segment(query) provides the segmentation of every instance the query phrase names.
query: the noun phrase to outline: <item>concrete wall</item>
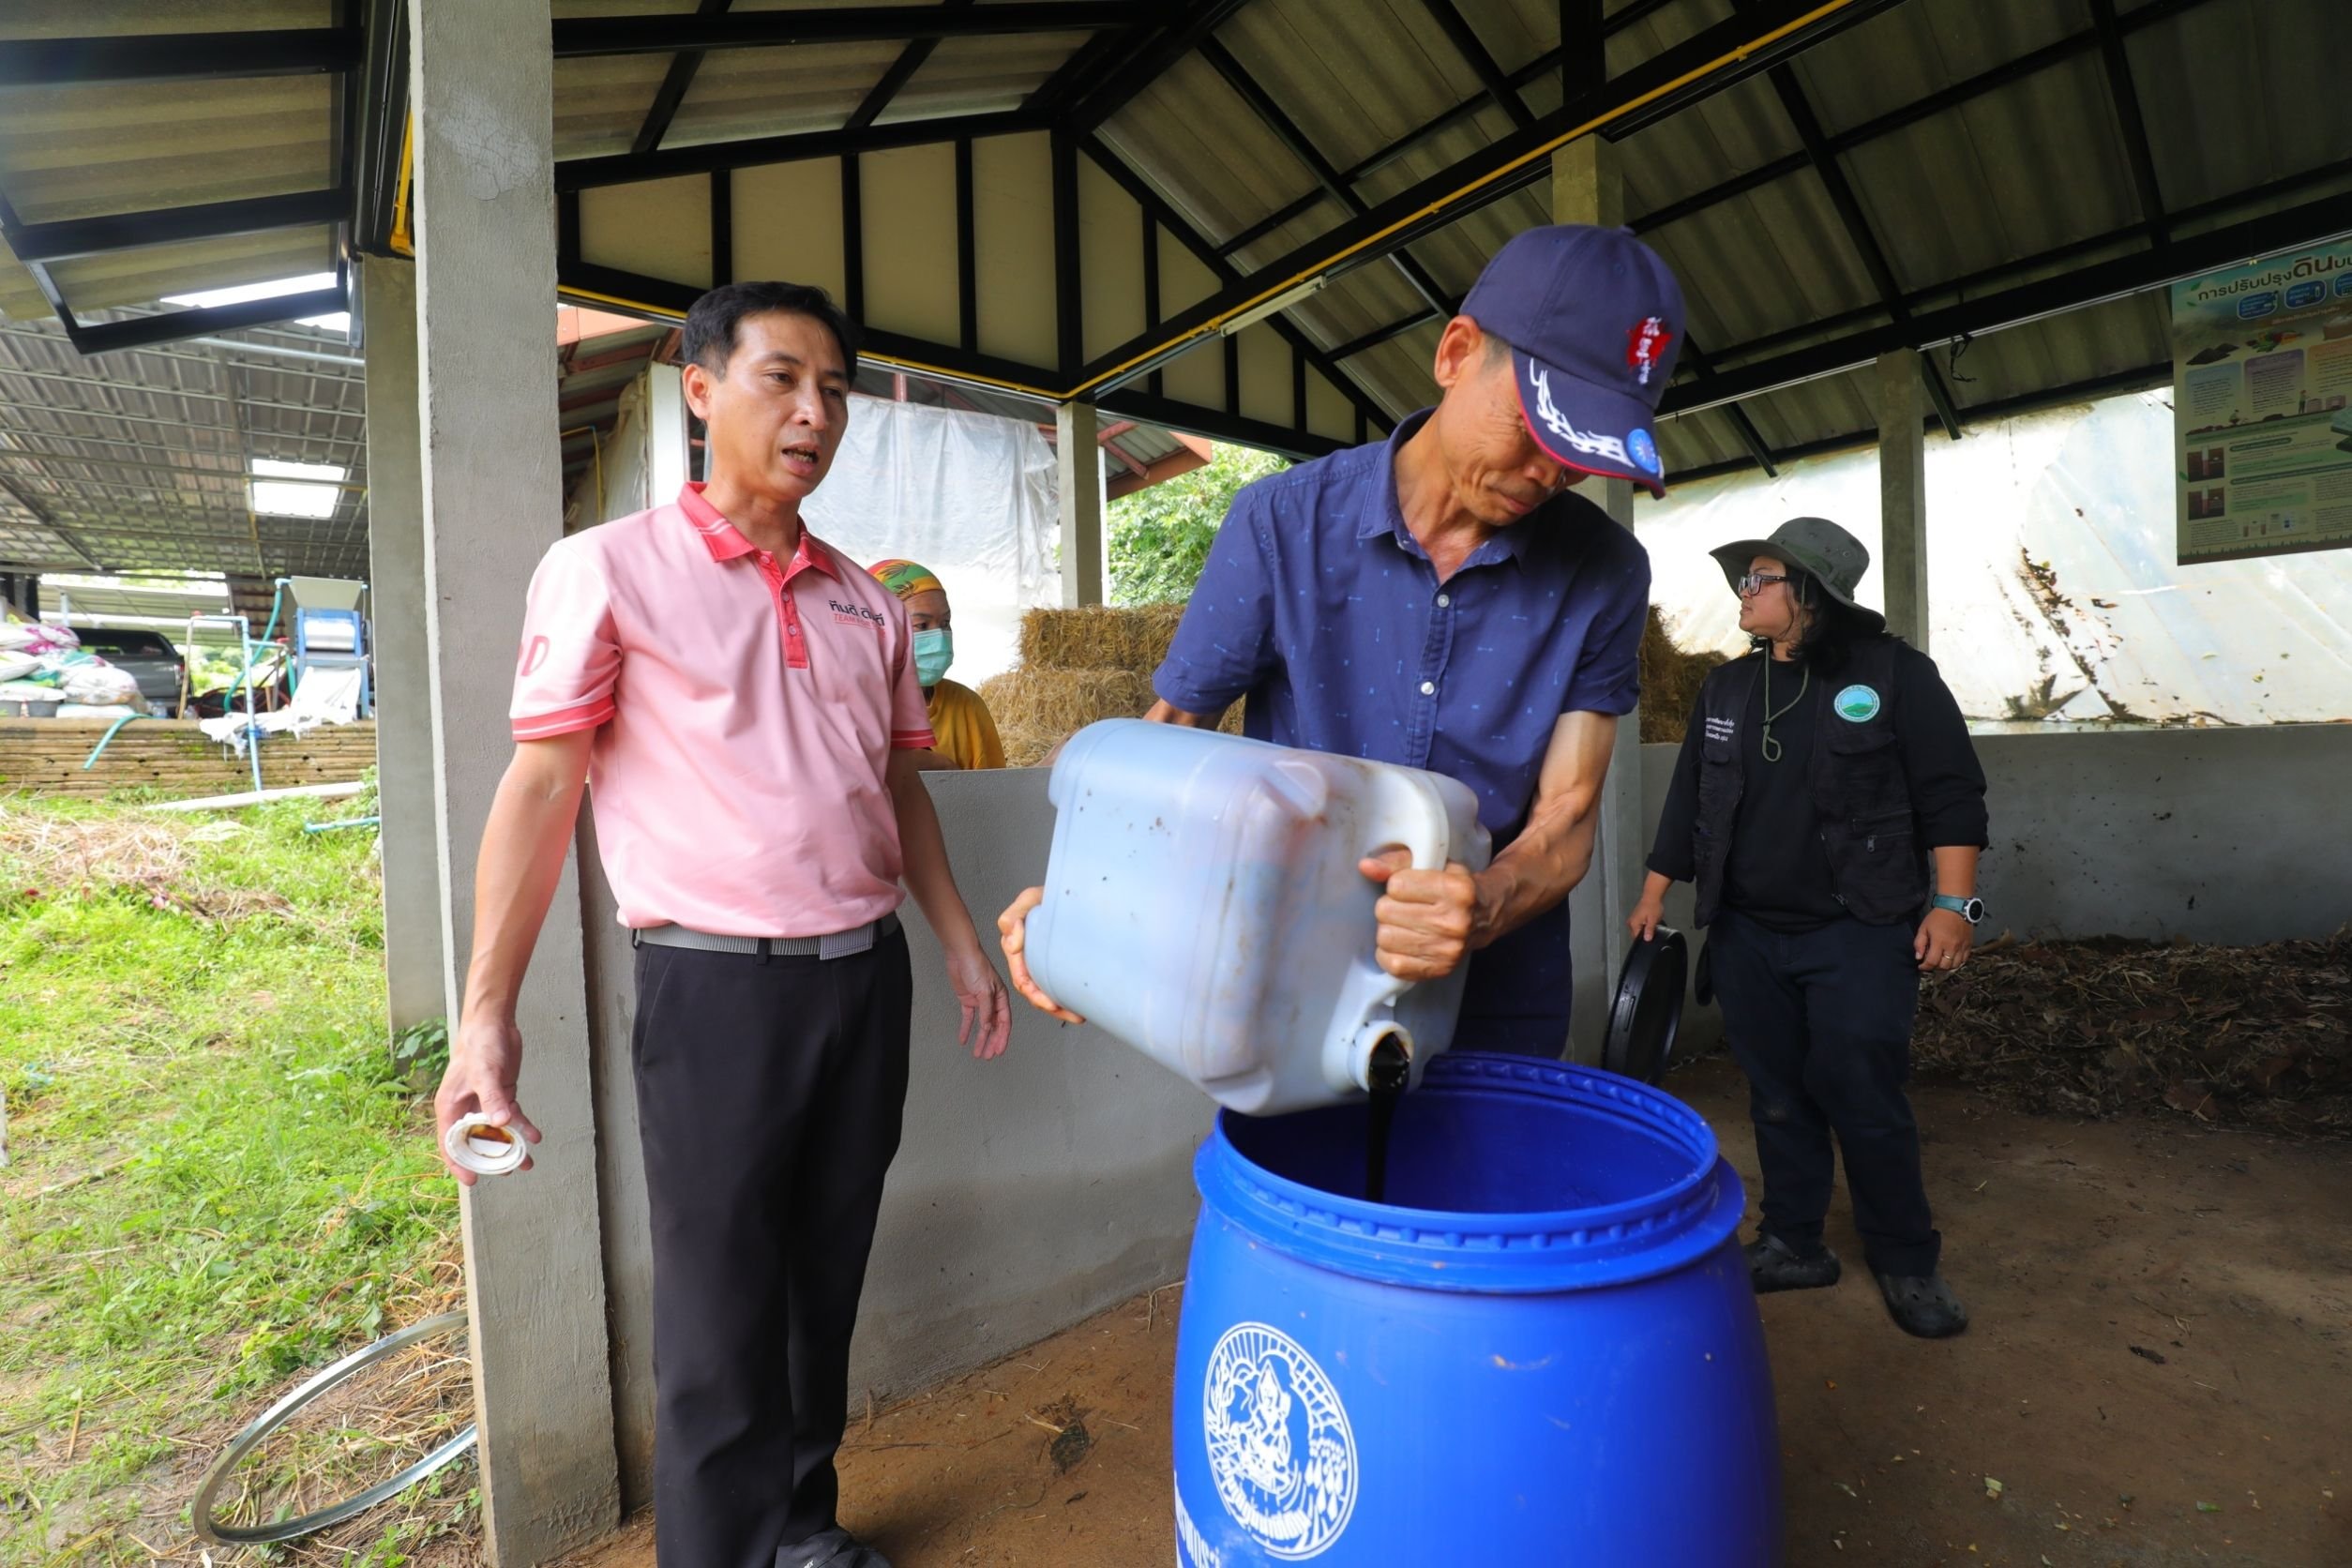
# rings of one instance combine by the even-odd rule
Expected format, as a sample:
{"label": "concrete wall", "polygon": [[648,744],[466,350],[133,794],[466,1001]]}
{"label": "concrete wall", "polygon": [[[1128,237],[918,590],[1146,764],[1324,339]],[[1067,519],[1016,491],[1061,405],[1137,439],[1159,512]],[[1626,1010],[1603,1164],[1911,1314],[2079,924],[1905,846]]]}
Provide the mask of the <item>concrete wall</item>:
{"label": "concrete wall", "polygon": [[[996,1063],[976,1063],[954,1042],[958,1012],[941,974],[936,944],[911,905],[906,912],[915,972],[914,1063],[904,1144],[891,1176],[853,1360],[852,1404],[888,1397],[1018,1349],[1181,1272],[1196,1206],[1188,1162],[1212,1118],[1208,1101],[1171,1075],[1091,1028],[1064,1029],[1018,1003],[1012,1049]],[[1977,742],[1990,778],[1996,845],[1983,874],[1993,930],[2032,935],[2122,934],[2236,943],[2326,932],[2352,917],[2352,836],[2327,830],[2352,768],[2352,727],[2274,730],[1986,736]],[[624,1494],[633,1507],[647,1497],[651,1450],[649,1286],[643,1197],[628,1067],[631,957],[584,838],[582,848],[605,1249]],[[982,929],[1046,865],[1052,821],[1044,770],[927,775],[967,902]],[[1644,747],[1644,824],[1653,831],[1675,758],[1672,746]],[[1684,1039],[1696,1048],[1720,1038],[1720,1018],[1693,1006]],[[1668,922],[1690,931],[1690,889],[1680,885],[1668,901]]]}
{"label": "concrete wall", "polygon": [[[1008,1352],[1133,1294],[1181,1275],[1198,1201],[1190,1179],[1190,1157],[1210,1128],[1214,1107],[1195,1087],[1092,1027],[1063,1027],[1015,999],[1013,1045],[997,1063],[978,1063],[955,1041],[959,1010],[944,981],[937,945],[910,903],[908,924],[915,978],[914,1067],[903,1143],[884,1205],[852,1374],[857,1386],[895,1391]],[[1043,880],[1053,825],[1045,769],[927,774],[961,889],[993,956],[995,917],[1023,887]]]}
{"label": "concrete wall", "polygon": [[[1980,893],[1988,910],[1983,941],[2008,930],[2020,938],[2106,935],[2236,944],[2329,935],[2352,918],[2352,725],[2253,729],[2090,731],[1980,735],[1975,746],[1987,774],[1992,846],[1982,865]],[[1654,835],[1678,747],[1644,746],[1645,819]],[[1721,1038],[1720,1017],[1691,1003],[1685,1012],[1684,1041],[1699,1049]],[[1668,923],[1693,935],[1691,888],[1679,883],[1666,902]]]}
{"label": "concrete wall", "polygon": [[2352,726],[2312,725],[2265,728],[1989,735],[1977,741],[1990,786],[1993,850],[1986,859],[1983,892],[1990,927],[2035,936],[2120,935],[2235,944],[2331,934],[2352,916]]}
{"label": "concrete wall", "polygon": [[[1188,1167],[1214,1108],[1196,1089],[1091,1027],[1065,1028],[1015,1000],[1013,1043],[1001,1060],[978,1063],[955,1040],[960,1014],[942,975],[938,946],[911,902],[904,911],[914,972],[913,1064],[903,1143],[889,1180],[852,1361],[852,1407],[904,1393],[941,1376],[1002,1356],[1182,1273],[1197,1204]],[[649,1497],[652,1404],[645,1209],[627,1056],[634,1004],[629,952],[583,839],[601,1171],[615,1398],[625,1498],[632,1508]],[[994,957],[994,916],[1045,870],[1052,823],[1045,770],[927,775],[960,887]]]}

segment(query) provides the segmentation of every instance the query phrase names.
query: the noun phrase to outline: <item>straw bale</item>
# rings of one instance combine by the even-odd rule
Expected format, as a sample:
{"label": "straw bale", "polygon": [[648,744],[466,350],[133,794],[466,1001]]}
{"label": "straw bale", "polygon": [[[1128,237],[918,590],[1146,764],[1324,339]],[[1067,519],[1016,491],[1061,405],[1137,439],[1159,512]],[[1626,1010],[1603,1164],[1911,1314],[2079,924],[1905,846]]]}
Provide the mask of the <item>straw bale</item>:
{"label": "straw bale", "polygon": [[1050,763],[1054,750],[1069,737],[1059,731],[1023,727],[1009,727],[1000,725],[999,734],[1008,767],[1018,768],[1046,766]]}
{"label": "straw bale", "polygon": [[[1147,677],[1122,671],[1015,670],[988,679],[979,689],[996,722],[1008,767],[1045,766],[1055,749],[1084,726],[1107,718],[1141,716],[1155,700]],[[1217,727],[1222,732],[1239,735],[1245,703],[1237,701],[1228,709]]]}
{"label": "straw bale", "polygon": [[1002,735],[1010,730],[1053,733],[1057,740],[1102,718],[1141,716],[1155,701],[1148,675],[1128,669],[1020,668],[990,678],[979,689]]}
{"label": "straw bale", "polygon": [[1707,674],[1726,661],[1724,656],[1711,652],[1688,652],[1676,645],[1666,632],[1658,608],[1650,607],[1639,654],[1641,694],[1641,741],[1681,743]]}
{"label": "straw bale", "polygon": [[1031,669],[1120,670],[1151,673],[1163,660],[1185,608],[1179,603],[1129,608],[1095,607],[1031,610],[1023,617],[1018,643],[1024,667]]}

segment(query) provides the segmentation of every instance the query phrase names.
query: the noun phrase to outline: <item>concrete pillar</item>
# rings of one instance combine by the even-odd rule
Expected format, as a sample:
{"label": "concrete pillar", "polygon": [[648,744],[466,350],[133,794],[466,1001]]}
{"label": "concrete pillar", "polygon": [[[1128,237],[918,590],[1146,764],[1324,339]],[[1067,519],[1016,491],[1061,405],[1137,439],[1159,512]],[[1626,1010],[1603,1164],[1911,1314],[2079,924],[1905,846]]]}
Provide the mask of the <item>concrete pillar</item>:
{"label": "concrete pillar", "polygon": [[1062,404],[1057,411],[1057,450],[1062,602],[1064,608],[1103,604],[1106,600],[1103,476],[1096,406],[1088,400]]}
{"label": "concrete pillar", "polygon": [[[452,1017],[473,936],[475,860],[491,801],[513,748],[506,716],[528,579],[562,529],[556,378],[552,79],[545,0],[410,0],[423,516],[445,943],[452,957]],[[486,1530],[490,1557],[504,1568],[544,1563],[615,1528],[619,1515],[579,884],[568,860],[518,1003],[526,1049],[519,1099],[544,1134],[533,1171],[466,1188],[462,1217]]]}
{"label": "concrete pillar", "polygon": [[1926,484],[1925,479],[1925,392],[1920,354],[1909,349],[1881,354],[1873,369],[1872,397],[1878,423],[1881,497],[1881,541],[1879,554],[1884,584],[1884,608],[1890,629],[1924,653],[1929,643]]}
{"label": "concrete pillar", "polygon": [[408,261],[369,259],[360,272],[368,409],[369,576],[389,1023],[394,1031],[446,1014],[450,979],[443,939],[431,682],[426,633],[426,574],[422,507],[415,271]]}
{"label": "concrete pillar", "polygon": [[[1629,948],[1625,922],[1637,898],[1643,876],[1649,824],[1643,818],[1639,709],[1619,719],[1611,762],[1602,794],[1591,869],[1570,901],[1576,991],[1569,1046],[1572,1059],[1587,1064],[1599,1063],[1610,1003]],[[1553,220],[1619,227],[1625,221],[1623,185],[1615,144],[1596,135],[1582,137],[1553,153]],[[1582,492],[1592,497],[1619,525],[1633,529],[1633,487],[1622,480],[1586,480]]]}
{"label": "concrete pillar", "polygon": [[1552,156],[1552,219],[1558,223],[1580,223],[1614,227],[1625,224],[1623,186],[1616,144],[1596,134],[1585,136],[1556,150]]}

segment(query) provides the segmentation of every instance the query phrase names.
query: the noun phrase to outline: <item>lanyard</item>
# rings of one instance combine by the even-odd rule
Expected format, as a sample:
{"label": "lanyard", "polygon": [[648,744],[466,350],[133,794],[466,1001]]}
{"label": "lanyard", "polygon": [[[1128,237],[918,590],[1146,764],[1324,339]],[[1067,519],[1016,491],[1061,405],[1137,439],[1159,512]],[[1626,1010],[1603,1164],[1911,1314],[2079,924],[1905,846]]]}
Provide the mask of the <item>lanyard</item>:
{"label": "lanyard", "polygon": [[1776,710],[1771,706],[1770,674],[1772,664],[1776,661],[1767,653],[1763,692],[1765,717],[1761,731],[1759,750],[1764,761],[1775,763],[1782,760],[1784,749],[1772,734],[1772,726],[1775,720],[1790,712],[1803,698],[1809,686],[1810,672],[1809,666],[1804,670],[1798,693]]}

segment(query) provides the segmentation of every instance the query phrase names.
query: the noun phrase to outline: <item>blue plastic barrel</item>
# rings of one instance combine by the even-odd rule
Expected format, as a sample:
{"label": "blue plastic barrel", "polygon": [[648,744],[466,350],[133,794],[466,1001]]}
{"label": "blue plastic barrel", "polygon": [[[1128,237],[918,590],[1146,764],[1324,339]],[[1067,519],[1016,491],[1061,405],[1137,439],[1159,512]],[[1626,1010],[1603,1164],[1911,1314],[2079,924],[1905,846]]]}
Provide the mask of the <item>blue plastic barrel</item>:
{"label": "blue plastic barrel", "polygon": [[1313,1560],[1337,1568],[1461,1563],[1507,1568],[1750,1568],[1781,1560],[1780,1459],[1761,1323],[1736,1238],[1744,1195],[1704,1120],[1671,1097],[1626,1078],[1538,1060],[1457,1051],[1435,1060],[1396,1114],[1385,1205],[1364,1201],[1367,1108],[1361,1103],[1259,1120],[1225,1112],[1195,1162],[1202,1199],[1179,1334],[1173,1410],[1178,1563],[1207,1568]]}

